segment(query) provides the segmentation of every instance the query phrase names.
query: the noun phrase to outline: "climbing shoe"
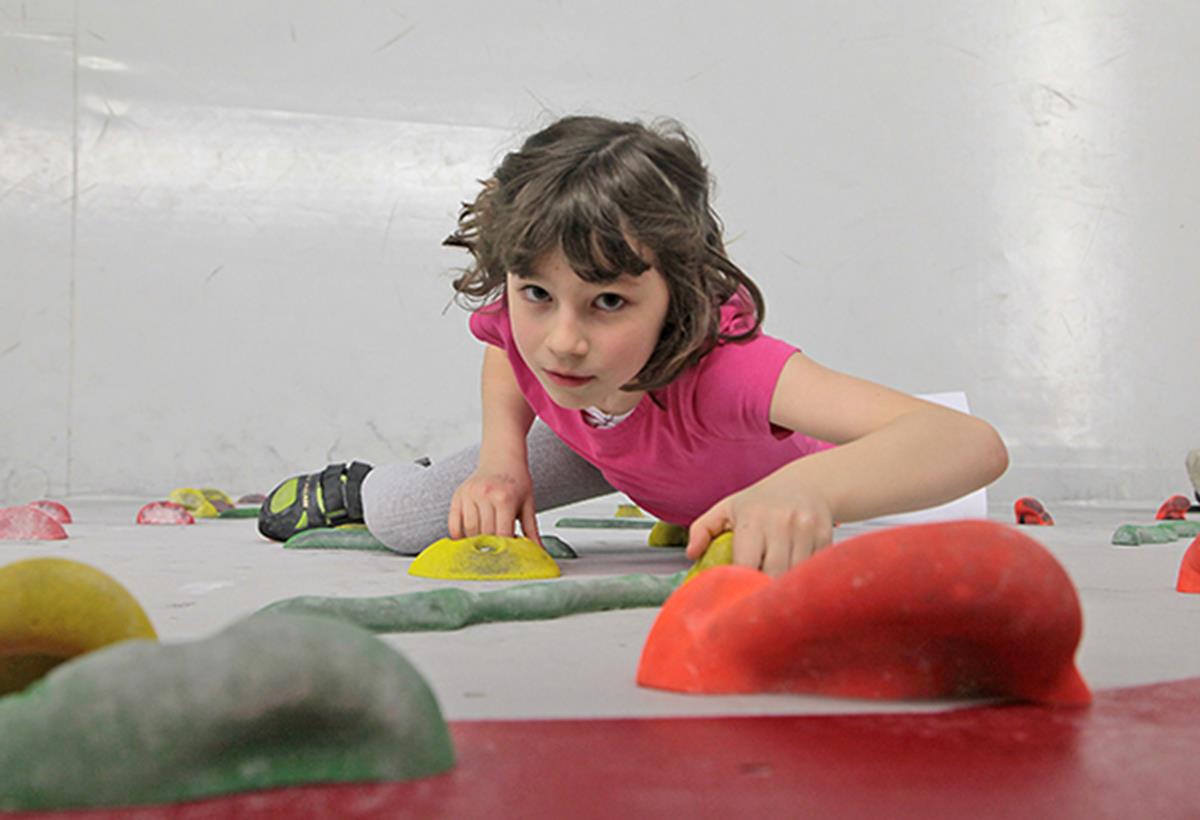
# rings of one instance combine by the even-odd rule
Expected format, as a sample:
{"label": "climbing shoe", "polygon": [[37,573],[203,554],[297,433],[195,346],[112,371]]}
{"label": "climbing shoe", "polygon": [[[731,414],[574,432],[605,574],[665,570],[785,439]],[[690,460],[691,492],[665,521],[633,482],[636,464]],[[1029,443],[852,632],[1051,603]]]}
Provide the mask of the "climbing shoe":
{"label": "climbing shoe", "polygon": [[361,491],[362,482],[372,468],[369,464],[355,461],[349,464],[342,463],[329,465],[320,472],[289,478],[276,487],[267,497],[259,510],[258,527],[261,534],[273,540],[284,541],[297,533],[310,529],[335,527],[343,524],[363,522]]}

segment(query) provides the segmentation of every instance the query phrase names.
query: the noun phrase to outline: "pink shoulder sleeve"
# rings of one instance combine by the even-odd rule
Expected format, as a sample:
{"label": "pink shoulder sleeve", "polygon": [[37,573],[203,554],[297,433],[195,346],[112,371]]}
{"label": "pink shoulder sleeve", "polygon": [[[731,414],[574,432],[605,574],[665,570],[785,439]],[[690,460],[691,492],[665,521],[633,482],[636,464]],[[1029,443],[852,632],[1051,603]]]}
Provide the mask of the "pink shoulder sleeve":
{"label": "pink shoulder sleeve", "polygon": [[508,341],[510,330],[506,302],[502,299],[479,308],[471,313],[469,320],[469,329],[474,336],[484,342],[503,349],[507,350],[509,346]]}
{"label": "pink shoulder sleeve", "polygon": [[770,435],[781,439],[792,432],[773,427],[770,421],[770,405],[783,366],[797,348],[781,340],[760,333],[749,341],[741,343],[731,342],[717,346],[698,366],[696,387],[697,415],[703,425],[715,436],[729,440],[741,440]]}

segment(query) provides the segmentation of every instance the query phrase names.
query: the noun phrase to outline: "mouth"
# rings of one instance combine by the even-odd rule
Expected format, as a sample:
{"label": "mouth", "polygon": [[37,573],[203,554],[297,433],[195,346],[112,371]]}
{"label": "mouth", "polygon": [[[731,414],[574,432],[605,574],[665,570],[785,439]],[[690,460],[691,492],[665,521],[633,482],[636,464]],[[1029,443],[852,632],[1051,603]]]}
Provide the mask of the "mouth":
{"label": "mouth", "polygon": [[555,383],[562,386],[571,387],[576,387],[581,386],[593,380],[595,376],[580,376],[561,373],[546,369],[542,371]]}

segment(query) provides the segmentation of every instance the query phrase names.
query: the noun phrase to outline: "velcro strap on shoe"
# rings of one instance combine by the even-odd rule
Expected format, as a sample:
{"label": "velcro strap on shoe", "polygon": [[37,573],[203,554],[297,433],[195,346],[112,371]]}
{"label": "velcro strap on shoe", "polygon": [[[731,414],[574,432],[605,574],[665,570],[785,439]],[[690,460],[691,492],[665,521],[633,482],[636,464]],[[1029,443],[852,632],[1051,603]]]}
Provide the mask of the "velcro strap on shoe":
{"label": "velcro strap on shoe", "polygon": [[348,516],[345,500],[345,494],[341,478],[345,468],[345,463],[327,465],[322,471],[320,477],[321,486],[323,494],[324,514],[327,523],[334,524]]}
{"label": "velcro strap on shoe", "polygon": [[370,464],[354,461],[346,468],[345,503],[350,519],[358,521],[363,521],[363,511],[361,493],[361,486],[363,481],[372,468]]}

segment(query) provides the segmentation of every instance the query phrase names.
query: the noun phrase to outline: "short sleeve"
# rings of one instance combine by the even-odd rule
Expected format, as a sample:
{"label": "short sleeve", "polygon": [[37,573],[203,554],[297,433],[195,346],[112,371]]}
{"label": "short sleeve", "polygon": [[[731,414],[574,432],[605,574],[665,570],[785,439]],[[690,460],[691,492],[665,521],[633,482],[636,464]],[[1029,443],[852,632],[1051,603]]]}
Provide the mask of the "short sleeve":
{"label": "short sleeve", "polygon": [[748,341],[723,343],[708,354],[699,364],[693,399],[697,419],[713,436],[728,440],[744,440],[771,436],[784,439],[793,432],[770,423],[770,408],[779,377],[786,362],[799,349],[787,342],[759,333]]}
{"label": "short sleeve", "polygon": [[474,336],[485,343],[507,350],[509,346],[508,340],[511,332],[509,322],[506,302],[503,298],[474,310],[469,319],[469,329]]}

